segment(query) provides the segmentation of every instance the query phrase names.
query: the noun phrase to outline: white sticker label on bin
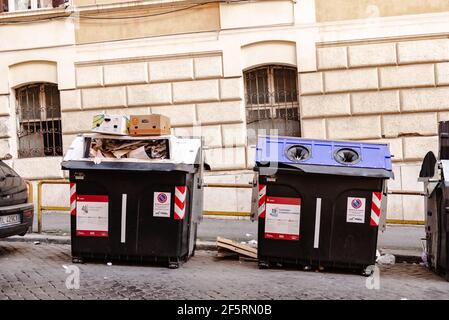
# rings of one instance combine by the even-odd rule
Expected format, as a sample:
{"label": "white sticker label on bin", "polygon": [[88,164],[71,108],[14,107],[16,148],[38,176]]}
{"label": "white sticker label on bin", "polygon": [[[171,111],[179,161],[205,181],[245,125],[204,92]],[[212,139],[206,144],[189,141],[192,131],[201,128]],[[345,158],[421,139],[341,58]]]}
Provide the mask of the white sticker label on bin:
{"label": "white sticker label on bin", "polygon": [[299,240],[300,236],[300,222],[301,200],[300,198],[272,197],[267,197],[266,204],[265,231],[265,238],[281,240]]}
{"label": "white sticker label on bin", "polygon": [[171,194],[172,193],[160,192],[154,192],[153,211],[153,216],[156,217],[164,217],[169,218],[170,216]]}
{"label": "white sticker label on bin", "polygon": [[77,195],[76,202],[76,236],[97,237],[108,237],[108,207],[109,201],[108,196],[100,195]]}
{"label": "white sticker label on bin", "polygon": [[366,199],[364,198],[348,197],[347,204],[347,209],[346,222],[351,223],[365,223],[365,215]]}

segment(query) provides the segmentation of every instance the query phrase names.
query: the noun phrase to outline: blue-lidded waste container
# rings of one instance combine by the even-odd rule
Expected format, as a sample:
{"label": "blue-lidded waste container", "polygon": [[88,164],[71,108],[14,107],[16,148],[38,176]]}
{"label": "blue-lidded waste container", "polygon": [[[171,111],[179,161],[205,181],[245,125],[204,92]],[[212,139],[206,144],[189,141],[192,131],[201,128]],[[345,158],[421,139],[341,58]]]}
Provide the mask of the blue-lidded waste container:
{"label": "blue-lidded waste container", "polygon": [[253,216],[258,216],[258,249],[259,267],[265,268],[275,264],[294,264],[306,267],[329,267],[358,269],[366,273],[367,267],[375,263],[378,231],[384,222],[386,203],[386,181],[393,176],[390,151],[387,144],[382,144],[336,141],[314,140],[291,137],[259,136],[257,145],[255,170],[258,176],[253,199]]}

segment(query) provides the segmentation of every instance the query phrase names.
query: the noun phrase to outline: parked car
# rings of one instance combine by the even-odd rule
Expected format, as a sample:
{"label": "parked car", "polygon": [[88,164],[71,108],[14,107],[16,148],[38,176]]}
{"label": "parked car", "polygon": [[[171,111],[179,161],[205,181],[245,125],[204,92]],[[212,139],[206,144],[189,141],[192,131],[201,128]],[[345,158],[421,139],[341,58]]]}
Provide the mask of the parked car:
{"label": "parked car", "polygon": [[34,209],[33,204],[28,203],[28,192],[26,182],[11,168],[7,164],[0,160],[0,238],[3,238],[15,235],[23,236],[31,229],[33,221]]}

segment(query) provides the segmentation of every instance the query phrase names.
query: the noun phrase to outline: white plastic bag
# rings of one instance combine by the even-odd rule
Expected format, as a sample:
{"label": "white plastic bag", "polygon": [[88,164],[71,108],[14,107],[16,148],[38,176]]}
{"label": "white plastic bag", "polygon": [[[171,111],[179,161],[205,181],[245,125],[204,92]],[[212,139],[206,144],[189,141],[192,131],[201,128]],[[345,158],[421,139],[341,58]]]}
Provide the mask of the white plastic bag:
{"label": "white plastic bag", "polygon": [[385,265],[391,265],[395,264],[395,256],[391,254],[383,254],[378,257],[376,261],[378,264]]}

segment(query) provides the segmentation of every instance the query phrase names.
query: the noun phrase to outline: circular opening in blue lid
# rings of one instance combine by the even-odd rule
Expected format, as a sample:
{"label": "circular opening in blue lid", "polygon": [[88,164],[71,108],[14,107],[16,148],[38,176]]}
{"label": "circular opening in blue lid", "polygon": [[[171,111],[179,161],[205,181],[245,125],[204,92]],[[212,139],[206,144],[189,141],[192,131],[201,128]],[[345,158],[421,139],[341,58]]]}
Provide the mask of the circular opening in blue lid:
{"label": "circular opening in blue lid", "polygon": [[300,162],[305,161],[310,158],[311,154],[310,150],[306,147],[302,145],[295,145],[288,148],[285,153],[287,158],[292,161],[295,162]]}
{"label": "circular opening in blue lid", "polygon": [[341,148],[336,151],[334,155],[334,159],[339,163],[341,164],[350,165],[358,163],[360,161],[360,157],[359,153],[355,150],[350,148]]}

